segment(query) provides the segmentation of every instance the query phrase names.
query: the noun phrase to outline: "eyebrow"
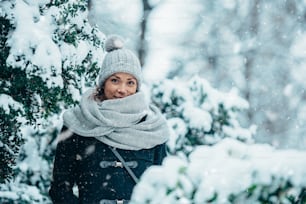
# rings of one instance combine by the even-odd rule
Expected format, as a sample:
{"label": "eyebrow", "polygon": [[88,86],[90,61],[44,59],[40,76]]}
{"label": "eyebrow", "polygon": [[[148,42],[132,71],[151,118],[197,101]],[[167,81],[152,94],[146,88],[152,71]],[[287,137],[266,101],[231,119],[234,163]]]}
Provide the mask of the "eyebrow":
{"label": "eyebrow", "polygon": [[[136,78],[132,76],[132,77],[126,79],[129,80],[136,80],[137,82],[137,79]],[[112,75],[112,76],[117,78],[118,79],[122,79],[120,77],[115,74]]]}

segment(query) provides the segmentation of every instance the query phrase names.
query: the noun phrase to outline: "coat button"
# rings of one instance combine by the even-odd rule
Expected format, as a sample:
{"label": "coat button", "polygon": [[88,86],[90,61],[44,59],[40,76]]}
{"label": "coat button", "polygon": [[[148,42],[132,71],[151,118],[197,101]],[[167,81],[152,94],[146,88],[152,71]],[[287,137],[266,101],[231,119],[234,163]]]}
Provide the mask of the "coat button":
{"label": "coat button", "polygon": [[115,163],[115,167],[119,167],[123,168],[123,164],[120,162],[116,161]]}

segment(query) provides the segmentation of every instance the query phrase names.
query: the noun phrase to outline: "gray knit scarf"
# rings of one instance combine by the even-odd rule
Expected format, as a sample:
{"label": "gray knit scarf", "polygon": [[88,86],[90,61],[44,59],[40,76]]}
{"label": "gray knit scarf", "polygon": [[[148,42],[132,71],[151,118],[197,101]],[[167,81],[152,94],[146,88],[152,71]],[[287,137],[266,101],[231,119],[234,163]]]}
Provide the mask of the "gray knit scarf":
{"label": "gray knit scarf", "polygon": [[93,137],[106,144],[117,148],[129,150],[149,149],[159,144],[166,142],[169,136],[169,131],[165,119],[157,107],[146,103],[144,94],[140,92],[121,99],[112,99],[98,102],[93,99],[93,89],[86,92],[81,98],[80,105],[65,112],[63,116],[64,121],[64,125],[68,127],[72,132],[85,137]]}

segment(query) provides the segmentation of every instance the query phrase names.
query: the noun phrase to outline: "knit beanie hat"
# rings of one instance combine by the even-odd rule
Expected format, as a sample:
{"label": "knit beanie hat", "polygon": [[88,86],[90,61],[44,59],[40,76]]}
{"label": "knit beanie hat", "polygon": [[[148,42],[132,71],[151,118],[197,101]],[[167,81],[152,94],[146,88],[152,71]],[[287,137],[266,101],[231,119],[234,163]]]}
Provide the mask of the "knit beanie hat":
{"label": "knit beanie hat", "polygon": [[105,80],[112,75],[118,72],[122,72],[130,74],[136,78],[138,87],[136,88],[139,90],[142,80],[142,73],[140,64],[139,60],[133,52],[128,49],[124,48],[124,42],[122,38],[120,36],[116,35],[111,35],[106,39],[105,44],[105,49],[107,53],[105,54],[101,70],[100,71],[98,81],[100,87],[104,85]]}

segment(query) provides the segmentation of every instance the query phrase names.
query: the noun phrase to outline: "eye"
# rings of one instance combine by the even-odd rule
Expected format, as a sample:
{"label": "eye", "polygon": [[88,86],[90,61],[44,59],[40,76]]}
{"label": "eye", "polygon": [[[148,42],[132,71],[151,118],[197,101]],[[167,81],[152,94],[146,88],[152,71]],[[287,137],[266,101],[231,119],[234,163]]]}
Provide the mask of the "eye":
{"label": "eye", "polygon": [[137,85],[135,84],[137,83],[133,80],[129,81],[128,80],[128,85],[131,86]]}
{"label": "eye", "polygon": [[116,78],[112,78],[109,80],[113,83],[118,83],[119,80]]}

